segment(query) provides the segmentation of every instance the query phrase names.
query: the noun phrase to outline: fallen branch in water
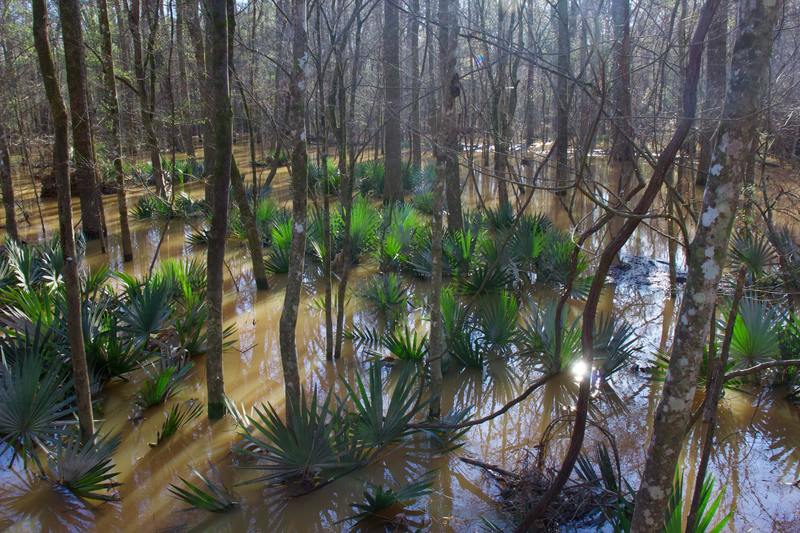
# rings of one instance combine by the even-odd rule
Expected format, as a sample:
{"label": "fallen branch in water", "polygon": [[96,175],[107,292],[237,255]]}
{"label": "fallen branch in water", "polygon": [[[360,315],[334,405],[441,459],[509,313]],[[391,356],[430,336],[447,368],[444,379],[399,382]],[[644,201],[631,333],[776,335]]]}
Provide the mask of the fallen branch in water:
{"label": "fallen branch in water", "polygon": [[760,372],[760,371],[771,368],[794,366],[800,367],[800,359],[792,359],[788,360],[781,360],[764,362],[753,366],[725,374],[725,379],[726,381],[740,377]]}
{"label": "fallen branch in water", "polygon": [[490,414],[481,418],[457,424],[430,423],[408,424],[411,429],[438,429],[453,430],[462,429],[482,424],[495,418],[505,413],[513,407],[524,400],[536,390],[547,382],[550,376],[543,376],[534,382],[522,393],[504,405],[504,406]]}

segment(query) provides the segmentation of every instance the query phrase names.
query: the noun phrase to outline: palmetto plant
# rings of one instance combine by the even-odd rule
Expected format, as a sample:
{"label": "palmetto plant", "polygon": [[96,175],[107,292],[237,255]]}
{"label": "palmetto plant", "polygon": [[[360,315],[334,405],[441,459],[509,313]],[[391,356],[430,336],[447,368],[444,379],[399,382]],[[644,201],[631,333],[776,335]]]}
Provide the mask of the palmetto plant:
{"label": "palmetto plant", "polygon": [[500,267],[496,267],[490,264],[479,265],[457,278],[456,283],[456,287],[459,294],[464,296],[477,297],[488,295],[496,295],[502,292],[513,283],[513,278],[510,273]]}
{"label": "palmetto plant", "polygon": [[[19,347],[13,362],[4,362],[0,368],[0,442],[9,446],[14,450],[14,456],[20,454],[25,462],[31,457],[38,465],[37,450],[41,448],[47,449],[68,422],[68,418],[74,411],[74,397],[67,383],[65,368],[57,364],[46,364],[41,351],[30,351],[26,353]],[[27,344],[27,348],[37,349],[35,344]],[[17,340],[19,344],[28,340]]]}
{"label": "palmetto plant", "polygon": [[167,414],[163,423],[160,429],[157,433],[157,437],[155,442],[148,444],[152,447],[155,447],[175,435],[179,429],[201,415],[203,410],[203,404],[194,400],[188,401],[190,402],[174,404]]}
{"label": "palmetto plant", "polygon": [[756,300],[752,298],[743,298],[739,305],[730,345],[730,355],[733,362],[737,365],[741,364],[749,366],[763,361],[775,359],[780,357],[780,326],[782,319],[779,313],[765,302]]}
{"label": "palmetto plant", "polygon": [[361,296],[375,309],[379,312],[385,315],[402,310],[408,305],[409,301],[408,287],[403,282],[401,278],[395,273],[390,273],[385,275],[376,276],[370,279],[361,291]]}
{"label": "palmetto plant", "polygon": [[[351,212],[350,228],[351,250],[353,261],[357,263],[362,256],[372,250],[377,241],[379,228],[381,223],[380,212],[365,198],[358,195],[353,202]],[[337,220],[331,221],[342,229],[335,233],[337,250],[342,249],[343,234],[343,224],[344,214],[340,209],[337,215]]]}
{"label": "palmetto plant", "polygon": [[404,361],[422,362],[425,358],[428,352],[428,338],[427,334],[419,337],[416,330],[411,330],[406,324],[403,329],[385,334],[382,339],[382,344],[390,353],[392,357]]}
{"label": "palmetto plant", "polygon": [[415,385],[413,367],[404,367],[399,376],[389,397],[389,404],[385,405],[383,385],[381,374],[382,363],[376,360],[370,367],[366,384],[359,374],[356,374],[356,382],[354,387],[343,378],[342,381],[347,391],[347,397],[355,407],[355,417],[352,428],[352,436],[369,448],[379,448],[400,439],[410,432],[409,423],[422,406],[418,402],[418,395]]}
{"label": "palmetto plant", "polygon": [[111,457],[121,441],[120,435],[106,435],[101,437],[98,432],[92,439],[84,443],[75,435],[70,435],[64,440],[59,440],[54,453],[50,461],[50,468],[54,481],[63,486],[80,498],[95,500],[107,501],[119,499],[116,495],[109,492],[121,484],[114,480],[118,474],[113,471],[115,466]]}
{"label": "palmetto plant", "polygon": [[[607,504],[600,509],[606,521],[611,524],[614,532],[624,532],[629,531],[634,508],[634,501],[635,491],[621,474],[618,455],[614,454],[614,459],[605,444],[597,444],[594,460],[585,454],[581,454],[575,467],[576,472],[579,478],[596,489],[605,496]],[[596,464],[599,474],[595,469]]]}
{"label": "palmetto plant", "polygon": [[[183,487],[175,484],[171,484],[169,490],[175,497],[195,508],[204,510],[209,512],[220,513],[226,512],[236,507],[238,504],[233,493],[219,480],[213,480],[204,475],[194,468],[191,468],[192,472],[201,480],[204,487],[193,483],[179,476],[179,480],[183,483]],[[213,465],[212,472],[214,472]]]}
{"label": "palmetto plant", "polygon": [[136,402],[141,407],[145,409],[162,404],[177,393],[179,389],[181,380],[188,374],[192,367],[191,363],[163,363],[151,366],[152,370],[147,367],[144,367],[147,377],[140,388],[138,394]]}
{"label": "palmetto plant", "polygon": [[[711,525],[720,506],[724,492],[719,493],[712,500],[714,485],[714,477],[708,474],[703,481],[700,500],[697,512],[697,524],[686,524],[686,529],[683,528],[684,504],[684,483],[682,470],[676,469],[672,490],[665,515],[664,533],[682,533],[687,530],[696,533],[718,533],[722,531],[730,520],[732,515],[730,512],[723,516],[716,525]],[[687,504],[691,503],[687,500]]]}
{"label": "palmetto plant", "polygon": [[561,334],[560,344],[557,340],[558,332],[556,326],[556,307],[553,302],[543,307],[535,309],[531,316],[525,318],[525,325],[521,328],[518,340],[523,352],[532,355],[538,359],[537,364],[546,375],[556,375],[568,369],[581,355],[581,333],[577,320],[571,323],[567,320],[566,313],[562,313],[560,330]]}
{"label": "palmetto plant", "polygon": [[340,473],[360,464],[363,459],[352,453],[353,448],[344,446],[346,427],[342,414],[343,406],[335,406],[329,393],[320,403],[316,389],[308,402],[304,391],[301,395],[300,405],[296,405],[287,397],[286,412],[286,421],[282,420],[273,406],[269,404],[254,408],[254,416],[247,416],[248,425],[240,429],[245,445],[240,447],[240,453],[255,459],[256,464],[245,467],[265,472],[264,474],[248,481],[248,483],[296,483],[305,488],[310,488],[334,478]]}
{"label": "palmetto plant", "polygon": [[286,219],[274,223],[270,233],[270,237],[271,247],[268,256],[265,261],[266,267],[269,272],[275,274],[288,272],[289,264],[289,255],[292,238],[292,219]]}
{"label": "palmetto plant", "polygon": [[512,293],[504,290],[485,301],[477,308],[477,326],[482,335],[483,342],[494,349],[504,349],[515,340],[518,332],[519,306],[517,299]]}
{"label": "palmetto plant", "polygon": [[364,493],[364,501],[351,504],[356,513],[344,520],[351,520],[361,523],[369,522],[377,526],[394,524],[399,525],[399,516],[405,512],[408,506],[416,500],[427,495],[432,492],[433,472],[428,472],[415,481],[397,489],[367,483],[367,489]]}
{"label": "palmetto plant", "polygon": [[625,367],[640,347],[636,333],[631,325],[617,316],[602,316],[596,323],[594,337],[594,346],[593,351],[596,362],[601,362],[600,366],[604,379],[609,378],[618,371]]}
{"label": "palmetto plant", "polygon": [[777,261],[777,254],[766,236],[762,234],[755,234],[751,231],[739,230],[732,239],[731,246],[731,262],[736,267],[745,267],[755,277],[759,277],[765,273],[769,267],[774,266]]}
{"label": "palmetto plant", "polygon": [[145,282],[136,286],[128,286],[127,295],[123,300],[119,308],[122,326],[126,333],[143,343],[147,342],[151,336],[161,330],[169,318],[171,313],[170,298],[173,288],[168,280],[161,276],[153,276]]}

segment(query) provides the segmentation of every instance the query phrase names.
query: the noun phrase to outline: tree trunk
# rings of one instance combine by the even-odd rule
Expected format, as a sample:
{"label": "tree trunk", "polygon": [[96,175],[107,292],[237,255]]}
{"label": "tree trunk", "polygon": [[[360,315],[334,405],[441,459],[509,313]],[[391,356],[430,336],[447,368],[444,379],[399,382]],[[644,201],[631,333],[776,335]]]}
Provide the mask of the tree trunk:
{"label": "tree trunk", "polygon": [[74,145],[74,156],[76,167],[76,183],[80,199],[82,227],[87,239],[100,239],[103,235],[102,201],[98,189],[98,178],[91,127],[91,119],[87,100],[88,94],[85,53],[79,0],[59,0],[58,4],[62,30],[72,130]]}
{"label": "tree trunk", "polygon": [[557,194],[566,194],[566,188],[569,183],[569,167],[568,156],[569,134],[568,130],[569,108],[569,88],[568,79],[571,74],[570,69],[570,41],[569,18],[569,0],[558,0],[555,8],[556,14],[558,47],[556,93],[555,97],[556,111],[555,129],[556,133],[556,185],[559,189]]}
{"label": "tree trunk", "polygon": [[291,22],[292,34],[292,64],[289,85],[289,95],[287,123],[287,132],[291,145],[291,168],[293,231],[290,252],[290,262],[283,308],[279,326],[281,357],[284,375],[286,400],[289,405],[299,406],[300,396],[300,386],[295,337],[303,275],[306,240],[307,194],[308,189],[307,176],[307,153],[305,119],[306,76],[303,68],[307,52],[306,0],[292,0]]}
{"label": "tree trunk", "polygon": [[4,125],[0,122],[0,184],[2,188],[3,201],[5,213],[5,227],[8,238],[19,242],[19,236],[16,218],[16,210],[11,170],[10,154],[8,146],[8,138]]}
{"label": "tree trunk", "polygon": [[228,212],[228,194],[231,176],[232,154],[232,115],[229,80],[228,23],[228,9],[226,0],[209,0],[211,43],[209,61],[213,74],[210,79],[210,90],[213,95],[214,107],[213,122],[215,153],[213,176],[213,192],[215,200],[213,204],[207,259],[208,276],[207,301],[209,309],[208,332],[208,351],[206,357],[206,365],[208,397],[208,414],[211,419],[221,418],[224,413],[224,387],[222,357],[223,314],[222,310],[223,290],[223,272]]}
{"label": "tree trunk", "polygon": [[728,12],[728,1],[723,0],[717,11],[709,33],[706,56],[706,68],[705,91],[703,107],[703,119],[698,133],[700,138],[700,152],[697,171],[697,185],[705,185],[710,165],[712,151],[714,147],[714,133],[717,128],[722,111],[722,103],[725,97],[727,64],[727,48],[728,30],[727,26]]}
{"label": "tree trunk", "polygon": [[443,109],[440,114],[437,154],[437,169],[444,172],[443,176],[448,214],[448,228],[452,231],[462,229],[463,221],[458,157],[459,156],[458,121],[456,102],[460,95],[461,85],[457,70],[458,25],[457,18],[457,3],[452,0],[439,0],[439,28],[438,35],[440,70],[440,85],[442,89],[442,103]]}
{"label": "tree trunk", "polygon": [[658,406],[641,485],[638,491],[632,525],[632,532],[651,531],[660,524],[669,496],[676,464],[680,453],[695,391],[700,359],[709,330],[712,309],[716,301],[718,284],[725,264],[730,234],[737,209],[741,180],[754,156],[757,139],[756,132],[762,96],[767,80],[774,30],[781,3],[770,0],[745,0],[740,5],[739,19],[719,136],[711,161],[698,228],[688,251],[688,276],[663,393]]}
{"label": "tree trunk", "polygon": [[53,169],[57,182],[60,236],[64,258],[63,274],[66,294],[67,316],[67,327],[70,346],[70,355],[81,436],[84,442],[91,440],[94,434],[94,427],[89,376],[86,360],[81,315],[81,305],[80,284],[73,226],[69,169],[69,139],[67,111],[62,98],[48,35],[48,16],[46,0],[33,0],[32,9],[34,44],[36,50],[54,126]]}
{"label": "tree trunk", "polygon": [[401,200],[403,196],[401,145],[402,140],[400,117],[402,102],[399,62],[399,10],[394,0],[384,0],[383,54],[385,95],[384,130],[385,167],[383,196],[384,202],[392,202]]}
{"label": "tree trunk", "polygon": [[176,24],[176,50],[178,62],[178,103],[180,127],[184,150],[189,158],[194,159],[195,155],[192,132],[191,110],[192,106],[189,99],[188,77],[187,74],[184,39],[183,31],[184,32],[186,0],[177,0],[175,26]]}
{"label": "tree trunk", "polygon": [[120,134],[120,115],[116,89],[115,72],[112,53],[113,49],[112,45],[107,4],[107,0],[97,0],[98,10],[98,17],[102,43],[103,72],[105,89],[105,102],[110,128],[110,148],[113,160],[113,165],[117,186],[117,195],[121,242],[123,253],[123,261],[128,262],[132,260],[133,256],[128,216],[128,212],[122,160],[122,152]]}
{"label": "tree trunk", "polygon": [[421,130],[420,115],[420,76],[419,53],[419,36],[420,26],[419,22],[420,10],[419,0],[411,0],[410,9],[411,10],[409,23],[411,63],[411,104],[410,108],[411,134],[411,156],[412,166],[415,170],[421,168],[422,164]]}
{"label": "tree trunk", "polygon": [[143,50],[141,26],[141,18],[143,10],[142,0],[132,0],[129,11],[129,20],[133,43],[134,71],[139,99],[141,118],[146,142],[150,151],[150,156],[154,180],[158,194],[162,196],[166,194],[159,144],[154,125],[154,108],[155,94],[150,94],[145,69],[145,53],[152,70],[155,59],[153,52],[153,44],[158,24],[158,9],[156,8],[150,17],[151,21],[147,50]]}

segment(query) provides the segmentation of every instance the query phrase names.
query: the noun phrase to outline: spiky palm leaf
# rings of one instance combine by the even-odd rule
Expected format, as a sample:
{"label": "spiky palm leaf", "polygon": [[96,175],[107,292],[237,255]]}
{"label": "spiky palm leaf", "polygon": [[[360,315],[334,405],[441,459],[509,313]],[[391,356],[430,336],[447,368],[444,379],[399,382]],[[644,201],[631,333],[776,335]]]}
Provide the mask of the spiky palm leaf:
{"label": "spiky palm leaf", "polygon": [[14,456],[21,454],[26,464],[29,457],[39,464],[36,454],[38,448],[47,447],[63,429],[67,419],[74,411],[74,398],[67,384],[65,369],[57,364],[46,365],[41,352],[28,352],[25,356],[14,361],[10,366],[5,363],[0,367],[0,441],[14,448]]}
{"label": "spiky palm leaf", "polygon": [[381,373],[382,364],[378,359],[369,367],[367,383],[357,373],[355,386],[351,386],[349,382],[342,377],[342,382],[346,389],[348,398],[356,408],[356,416],[353,429],[353,436],[369,448],[379,448],[402,438],[410,432],[409,423],[423,405],[417,403],[418,396],[414,383],[413,367],[403,368],[389,398],[389,404],[385,406],[383,384]]}
{"label": "spiky palm leaf", "polygon": [[479,306],[477,313],[478,330],[482,333],[482,338],[485,343],[495,349],[504,349],[515,340],[518,331],[519,305],[515,296],[509,292],[504,290]]}
{"label": "spiky palm leaf", "polygon": [[301,392],[300,405],[296,405],[287,397],[286,412],[286,421],[282,420],[273,406],[269,404],[254,408],[254,416],[248,416],[248,427],[239,429],[246,444],[240,448],[241,453],[256,460],[256,464],[246,467],[266,472],[246,483],[298,483],[305,487],[311,487],[334,478],[338,474],[360,463],[362,458],[353,453],[353,447],[343,448],[345,425],[342,418],[342,407],[333,407],[330,393],[319,403],[317,390],[314,389],[311,399],[307,402],[305,392]]}
{"label": "spiky palm leaf", "polygon": [[765,302],[756,300],[752,298],[743,298],[739,305],[730,345],[730,358],[737,364],[752,365],[756,363],[780,357],[780,328],[781,318],[778,312]]}
{"label": "spiky palm leaf", "polygon": [[[733,516],[729,511],[715,526],[710,525],[720,506],[724,491],[720,493],[712,500],[712,495],[714,484],[714,477],[708,474],[703,482],[700,502],[697,513],[698,520],[697,524],[687,524],[685,531],[690,531],[694,533],[718,533],[722,531]],[[675,475],[673,485],[665,515],[664,528],[664,533],[683,533],[684,497],[684,484],[683,473],[678,466]],[[686,496],[692,497],[691,493]]]}
{"label": "spiky palm leaf", "polygon": [[64,443],[60,440],[50,464],[50,468],[57,483],[68,489],[80,498],[105,501],[118,500],[118,495],[108,493],[121,484],[115,481],[118,473],[113,471],[115,467],[112,457],[122,438],[118,435],[106,435],[101,437],[99,432],[91,439],[83,444],[76,434],[69,436]]}
{"label": "spiky palm leaf", "polygon": [[169,490],[174,496],[192,507],[210,512],[219,513],[226,512],[236,507],[238,504],[233,493],[220,481],[210,479],[194,468],[191,468],[192,472],[200,479],[205,487],[197,485],[179,476],[180,481],[183,483],[183,487],[173,484],[170,485]]}
{"label": "spiky palm leaf", "polygon": [[422,362],[428,353],[428,336],[426,334],[419,338],[416,330],[411,330],[406,324],[403,329],[393,332],[388,333],[382,337],[382,341],[383,347],[387,349],[394,358],[404,361]]}
{"label": "spiky palm leaf", "polygon": [[385,524],[393,523],[398,515],[405,511],[406,507],[414,501],[432,492],[433,472],[428,472],[415,481],[398,489],[386,488],[381,485],[375,485],[367,482],[367,489],[364,493],[364,501],[350,504],[357,513],[345,519],[359,522],[369,520]]}
{"label": "spiky palm leaf", "polygon": [[384,315],[402,310],[409,304],[409,294],[408,287],[403,283],[401,278],[395,273],[388,274],[371,278],[360,292],[362,297],[375,309]]}
{"label": "spiky palm leaf", "polygon": [[175,435],[179,429],[201,415],[203,410],[203,404],[195,400],[188,401],[190,402],[174,404],[167,414],[157,435],[156,441],[148,444],[153,448]]}
{"label": "spiky palm leaf", "polygon": [[731,261],[734,266],[747,268],[753,275],[757,277],[763,274],[768,268],[776,263],[777,257],[775,251],[766,236],[762,234],[754,234],[752,231],[742,230],[737,231],[731,243]]}

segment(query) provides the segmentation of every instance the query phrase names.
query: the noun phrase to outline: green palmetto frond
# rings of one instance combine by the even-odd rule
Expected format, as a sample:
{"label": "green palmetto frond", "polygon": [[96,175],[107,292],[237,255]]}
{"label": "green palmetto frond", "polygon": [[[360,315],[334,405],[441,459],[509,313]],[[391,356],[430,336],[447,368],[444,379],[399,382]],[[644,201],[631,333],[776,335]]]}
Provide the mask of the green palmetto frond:
{"label": "green palmetto frond", "polygon": [[352,520],[359,522],[368,520],[382,524],[391,524],[410,504],[432,492],[433,472],[428,472],[415,481],[397,489],[389,488],[367,482],[367,489],[364,493],[364,501],[350,504],[357,513],[343,520]]}
{"label": "green palmetto frond", "polygon": [[404,367],[389,397],[389,403],[385,406],[383,384],[381,376],[381,361],[374,361],[369,369],[366,385],[360,375],[356,373],[356,384],[352,386],[342,377],[342,381],[347,391],[347,396],[357,410],[353,430],[353,436],[369,448],[379,448],[402,438],[410,432],[409,423],[422,406],[417,402],[418,396],[415,386],[413,367]]}
{"label": "green palmetto frond", "polygon": [[254,408],[254,416],[248,416],[248,427],[240,429],[245,445],[240,448],[241,453],[256,460],[256,464],[245,467],[265,472],[264,475],[251,479],[246,483],[298,483],[304,487],[313,487],[334,478],[340,473],[360,464],[361,458],[353,453],[353,447],[343,447],[345,427],[342,417],[342,407],[334,407],[330,393],[320,402],[315,388],[310,401],[306,401],[305,391],[301,394],[300,405],[296,405],[287,397],[286,412],[286,421],[282,420],[273,406],[269,404]]}
{"label": "green palmetto frond", "polygon": [[603,317],[596,322],[593,351],[595,360],[601,362],[602,376],[607,379],[626,366],[640,348],[639,340],[632,326],[627,322],[613,315]]}
{"label": "green palmetto frond", "polygon": [[170,298],[173,288],[167,280],[160,276],[153,276],[144,283],[136,290],[131,290],[128,294],[128,298],[121,303],[119,310],[124,331],[141,342],[146,342],[154,334],[161,330],[169,318],[171,312],[170,303]]}
{"label": "green palmetto frond", "polygon": [[380,313],[386,314],[403,310],[409,304],[409,294],[408,287],[403,283],[401,278],[394,273],[372,277],[360,292],[361,297],[365,299],[368,303]]}
{"label": "green palmetto frond", "polygon": [[416,330],[411,330],[406,324],[403,329],[388,333],[383,336],[382,341],[383,347],[387,349],[392,356],[400,360],[407,361],[422,362],[428,352],[428,338],[427,334],[419,337]]}
{"label": "green palmetto frond", "polygon": [[495,295],[499,294],[512,284],[513,278],[510,273],[500,268],[496,268],[490,265],[480,265],[457,279],[456,284],[457,290],[460,295],[474,297],[478,297],[486,295]]}
{"label": "green palmetto frond", "polygon": [[770,267],[777,263],[777,254],[766,236],[762,234],[755,234],[750,231],[740,230],[735,235],[731,243],[731,261],[734,266],[738,268],[743,267],[747,268],[754,276],[760,276]]}
{"label": "green palmetto frond", "polygon": [[220,480],[212,480],[205,476],[194,468],[191,468],[192,472],[202,481],[203,486],[197,485],[179,476],[179,480],[183,483],[183,487],[175,484],[170,485],[169,490],[174,496],[192,507],[215,513],[221,513],[229,511],[238,505],[234,495]]}
{"label": "green palmetto frond", "polygon": [[525,318],[525,325],[521,328],[518,339],[522,352],[537,357],[537,364],[546,375],[556,375],[568,369],[581,355],[581,333],[577,320],[571,323],[567,320],[566,313],[562,313],[560,332],[561,330],[560,349],[557,345],[556,314],[556,306],[553,302],[542,308],[536,309],[531,316]]}
{"label": "green palmetto frond", "polygon": [[179,429],[201,415],[203,411],[203,405],[195,400],[191,400],[182,404],[174,404],[167,414],[163,423],[160,429],[157,433],[157,437],[155,442],[148,444],[153,448],[175,435]]}
{"label": "green palmetto frond", "polygon": [[192,367],[192,363],[186,363],[177,365],[161,366],[154,365],[154,370],[149,370],[145,366],[145,371],[148,375],[139,390],[136,401],[138,405],[145,409],[162,404],[177,393],[179,389],[181,380],[188,374]]}
{"label": "green palmetto frond", "polygon": [[765,302],[760,301],[750,298],[743,298],[739,304],[737,317],[734,325],[730,348],[730,355],[733,363],[750,365],[780,357],[780,325],[782,321],[780,314]]}
{"label": "green palmetto frond", "polygon": [[56,482],[68,489],[80,498],[105,501],[117,500],[118,496],[109,492],[121,484],[115,481],[118,474],[113,471],[115,466],[111,457],[121,441],[120,435],[108,435],[101,437],[98,433],[90,440],[85,443],[81,442],[77,435],[71,435],[66,438],[66,442],[59,441],[50,463],[50,469]]}
{"label": "green palmetto frond", "polygon": [[519,305],[516,297],[510,292],[504,290],[481,304],[477,310],[477,318],[478,328],[482,335],[483,341],[492,348],[499,349],[505,349],[507,345],[515,340],[518,331]]}
{"label": "green palmetto frond", "polygon": [[[694,533],[718,533],[722,531],[733,516],[729,511],[716,525],[712,526],[711,524],[720,506],[724,491],[720,493],[712,500],[712,494],[714,486],[714,477],[708,474],[703,482],[700,500],[697,512],[697,524],[687,524],[685,530]],[[664,533],[683,533],[684,497],[684,481],[682,472],[678,467],[675,474],[673,485],[665,515],[664,526]],[[691,497],[691,493],[686,495]],[[687,501],[687,506],[691,503]]]}
{"label": "green palmetto frond", "polygon": [[46,364],[42,352],[27,352],[24,357],[20,357],[21,351],[18,351],[16,360],[9,364],[4,363],[0,368],[0,441],[14,448],[14,455],[21,454],[26,464],[29,457],[38,463],[36,453],[38,448],[46,448],[50,444],[69,422],[65,420],[74,412],[74,398],[68,386],[64,368],[56,364]]}
{"label": "green palmetto frond", "polygon": [[482,369],[484,365],[485,355],[485,350],[480,340],[472,338],[472,335],[468,332],[459,332],[448,339],[448,345],[449,353],[463,366],[469,368]]}

